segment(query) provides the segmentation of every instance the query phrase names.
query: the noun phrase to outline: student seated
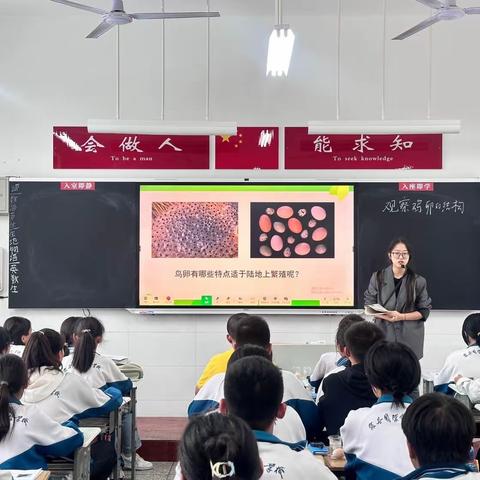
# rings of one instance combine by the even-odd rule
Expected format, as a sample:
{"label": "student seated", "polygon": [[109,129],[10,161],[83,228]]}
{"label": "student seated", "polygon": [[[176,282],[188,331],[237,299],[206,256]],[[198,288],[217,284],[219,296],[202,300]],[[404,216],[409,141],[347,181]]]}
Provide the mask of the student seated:
{"label": "student seated", "polygon": [[442,369],[439,373],[434,376],[434,390],[442,393],[453,394],[453,391],[448,387],[449,383],[453,382],[455,377],[460,374],[465,377],[476,378],[480,378],[480,346],[476,343],[480,341],[480,313],[474,313],[467,316],[464,321],[462,327],[462,336],[467,348],[454,351],[448,356]]}
{"label": "student seated", "polygon": [[47,457],[72,457],[76,449],[83,445],[83,434],[76,429],[73,424],[69,426],[63,426],[46,415],[37,406],[24,405],[19,401],[28,382],[27,371],[21,358],[15,355],[9,354],[0,357],[0,469],[4,470],[13,469],[47,469]]}
{"label": "student seated", "polygon": [[355,473],[357,480],[368,480],[374,478],[384,480],[395,479],[412,471],[413,467],[408,452],[405,437],[401,428],[401,420],[407,408],[413,402],[409,395],[420,383],[420,364],[414,352],[405,344],[383,341],[379,341],[370,348],[365,359],[365,373],[374,393],[378,400],[372,407],[353,410],[349,413],[340,431],[347,460],[346,471]]}
{"label": "student seated", "polygon": [[[317,415],[315,403],[303,385],[295,376],[292,372],[282,370],[284,386],[284,396],[283,401],[297,412],[301,419],[309,439],[313,438],[317,424]],[[267,323],[261,316],[249,316],[240,320],[237,327],[237,337],[233,347],[238,348],[245,345],[256,345],[266,349],[270,356],[272,355],[272,349],[270,341],[270,331]],[[188,413],[190,415],[206,413],[207,411],[216,409],[219,401],[223,398],[223,385],[225,374],[218,374],[209,380],[199,392],[189,406]]]}
{"label": "student seated", "polygon": [[479,480],[480,474],[472,471],[471,465],[468,465],[472,442],[475,432],[475,424],[473,416],[467,407],[451,397],[437,393],[432,393],[420,397],[408,408],[402,419],[402,428],[406,437],[409,455],[416,470],[403,477],[402,480],[427,479],[431,480],[450,479],[461,480],[474,479]]}
{"label": "student seated", "polygon": [[43,329],[32,334],[23,355],[23,359],[26,365],[29,377],[29,383],[23,394],[22,400],[25,405],[37,404],[45,414],[60,423],[71,421],[78,423],[80,419],[106,416],[112,411],[120,407],[123,399],[120,391],[112,386],[104,391],[93,387],[82,377],[62,370],[64,339],[59,333],[51,329]]}
{"label": "student seated", "polygon": [[317,402],[323,394],[322,382],[325,377],[332,373],[336,373],[343,370],[347,365],[350,366],[345,350],[345,332],[352,324],[364,321],[362,316],[355,314],[349,314],[340,320],[337,330],[335,340],[336,348],[336,352],[328,352],[323,354],[316,365],[312,374],[310,377],[310,382],[317,392]]}
{"label": "student seated", "polygon": [[74,336],[75,327],[76,323],[83,317],[74,316],[70,316],[63,321],[60,327],[60,334],[64,337],[65,341],[65,355],[72,354],[74,349],[73,334]]}
{"label": "student seated", "polygon": [[[73,373],[82,377],[93,387],[105,391],[111,387],[118,389],[124,396],[128,396],[132,387],[132,382],[124,375],[110,358],[103,356],[96,352],[97,346],[101,343],[105,330],[101,322],[94,317],[83,317],[76,324],[74,334],[74,353],[64,358],[62,363],[67,372]],[[137,431],[135,447],[130,446],[131,438],[131,414],[124,414],[122,421],[122,456],[125,469],[131,469],[131,458],[132,450],[136,452],[142,445]],[[153,468],[152,463],[145,460],[136,453],[136,470],[149,470]]]}
{"label": "student seated", "polygon": [[9,353],[10,349],[11,343],[10,337],[7,331],[4,327],[0,327],[0,355],[3,355]]}
{"label": "student seated", "polygon": [[375,324],[368,322],[359,322],[350,326],[345,333],[346,353],[351,365],[342,371],[328,376],[324,381],[324,394],[320,399],[318,404],[319,422],[319,432],[326,428],[326,436],[338,434],[349,412],[362,407],[371,407],[376,400],[364,370],[364,359],[371,346],[384,338],[384,334]]}
{"label": "student seated", "polygon": [[334,480],[335,476],[327,467],[307,450],[296,444],[290,444],[281,440],[272,433],[275,420],[284,416],[286,405],[282,403],[283,391],[283,381],[281,371],[268,360],[261,357],[253,356],[240,359],[228,368],[225,379],[225,398],[221,402],[220,409],[222,413],[235,415],[243,419],[252,429],[257,440],[260,456],[263,462],[264,473],[261,479],[268,480]]}
{"label": "student seated", "polygon": [[220,373],[225,373],[227,365],[235,347],[237,324],[242,319],[248,317],[248,314],[244,313],[238,313],[233,315],[228,319],[226,328],[227,332],[226,338],[228,342],[232,347],[224,352],[214,355],[209,361],[205,367],[195,387],[195,395],[201,389],[210,378]]}
{"label": "student seated", "polygon": [[12,316],[5,321],[4,326],[10,338],[12,344],[10,348],[10,353],[17,355],[21,357],[23,353],[25,347],[32,333],[31,321],[23,317],[16,316]]}
{"label": "student seated", "polygon": [[232,415],[222,415],[218,413],[212,414],[191,419],[182,436],[179,446],[179,463],[175,480],[208,480],[226,478],[233,480],[258,480],[262,476],[263,468],[259,454],[256,440],[249,426],[241,419]]}

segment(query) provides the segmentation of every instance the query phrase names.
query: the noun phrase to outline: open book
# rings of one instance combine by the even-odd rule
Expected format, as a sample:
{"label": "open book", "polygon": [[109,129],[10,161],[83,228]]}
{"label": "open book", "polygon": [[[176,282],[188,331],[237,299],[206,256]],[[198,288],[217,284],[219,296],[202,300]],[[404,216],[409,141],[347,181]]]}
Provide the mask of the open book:
{"label": "open book", "polygon": [[375,315],[383,313],[387,313],[390,311],[386,309],[381,305],[379,304],[373,304],[371,305],[366,305],[364,309],[365,314],[368,315]]}

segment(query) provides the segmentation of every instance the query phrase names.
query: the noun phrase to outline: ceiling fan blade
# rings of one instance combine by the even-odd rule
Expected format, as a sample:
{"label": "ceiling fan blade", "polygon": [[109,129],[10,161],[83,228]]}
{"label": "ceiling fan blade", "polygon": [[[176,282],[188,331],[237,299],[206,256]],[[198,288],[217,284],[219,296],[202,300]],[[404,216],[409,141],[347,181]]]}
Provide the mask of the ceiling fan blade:
{"label": "ceiling fan blade", "polygon": [[157,13],[138,13],[128,14],[133,18],[138,20],[149,19],[164,19],[187,18],[204,18],[219,17],[221,13],[217,12],[171,12],[167,13],[163,12],[159,12]]}
{"label": "ceiling fan blade", "polygon": [[480,7],[467,7],[469,8],[464,8],[464,12],[467,14],[480,14]]}
{"label": "ceiling fan blade", "polygon": [[94,38],[94,39],[98,38],[102,35],[109,31],[109,30],[115,26],[114,24],[110,24],[104,21],[98,25],[86,38]]}
{"label": "ceiling fan blade", "polygon": [[441,20],[440,14],[438,13],[424,21],[421,22],[415,26],[397,36],[392,39],[394,40],[402,40],[411,36],[425,29]]}
{"label": "ceiling fan blade", "polygon": [[434,9],[438,9],[443,7],[444,6],[441,1],[437,0],[417,0],[417,2],[421,3],[426,6]]}
{"label": "ceiling fan blade", "polygon": [[94,7],[87,5],[82,4],[68,0],[52,0],[50,1],[68,6],[87,11],[103,15],[108,13],[107,11]]}

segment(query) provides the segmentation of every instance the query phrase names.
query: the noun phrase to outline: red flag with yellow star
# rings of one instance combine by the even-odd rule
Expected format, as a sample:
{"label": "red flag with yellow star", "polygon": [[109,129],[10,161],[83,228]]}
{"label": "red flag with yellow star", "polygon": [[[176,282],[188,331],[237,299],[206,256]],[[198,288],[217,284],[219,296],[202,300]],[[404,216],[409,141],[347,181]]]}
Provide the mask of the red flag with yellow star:
{"label": "red flag with yellow star", "polygon": [[237,131],[237,135],[232,136],[226,135],[220,136],[216,136],[216,142],[215,169],[278,169],[279,141],[278,143],[279,127],[238,127]]}

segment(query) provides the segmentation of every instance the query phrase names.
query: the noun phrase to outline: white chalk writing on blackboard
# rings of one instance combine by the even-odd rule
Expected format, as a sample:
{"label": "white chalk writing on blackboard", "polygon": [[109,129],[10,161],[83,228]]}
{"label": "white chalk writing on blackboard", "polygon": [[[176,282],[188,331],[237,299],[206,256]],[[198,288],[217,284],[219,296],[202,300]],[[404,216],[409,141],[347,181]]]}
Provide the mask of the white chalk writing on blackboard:
{"label": "white chalk writing on blackboard", "polygon": [[464,214],[465,210],[465,203],[456,199],[448,201],[438,201],[419,199],[403,198],[399,200],[395,199],[388,200],[385,204],[381,213],[402,214],[412,213],[428,215],[445,214]]}
{"label": "white chalk writing on blackboard", "polygon": [[21,195],[19,182],[11,185],[11,188],[9,210],[9,225],[10,229],[9,236],[9,290],[10,294],[18,294],[20,282],[19,277],[20,253],[20,247],[17,235],[19,228],[16,223],[16,213],[18,206],[18,202]]}

